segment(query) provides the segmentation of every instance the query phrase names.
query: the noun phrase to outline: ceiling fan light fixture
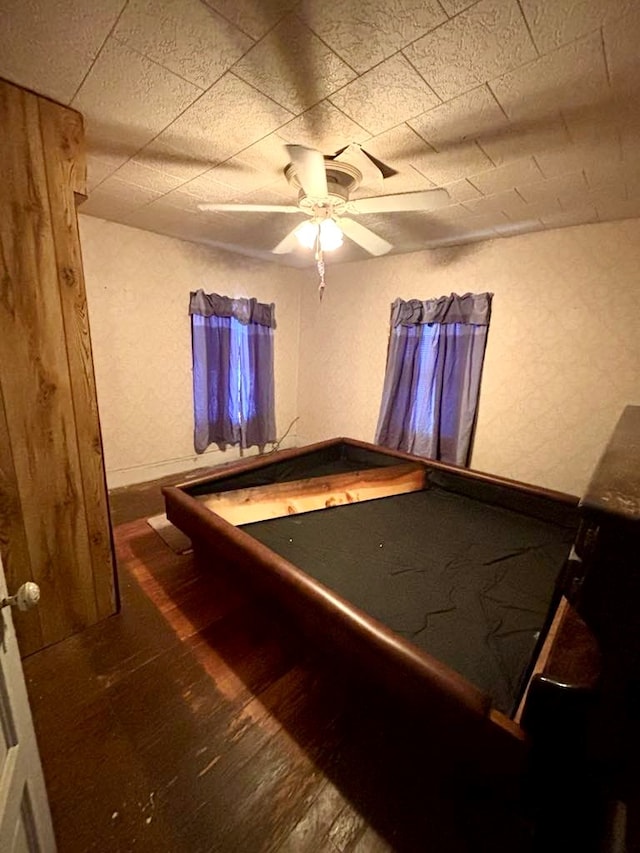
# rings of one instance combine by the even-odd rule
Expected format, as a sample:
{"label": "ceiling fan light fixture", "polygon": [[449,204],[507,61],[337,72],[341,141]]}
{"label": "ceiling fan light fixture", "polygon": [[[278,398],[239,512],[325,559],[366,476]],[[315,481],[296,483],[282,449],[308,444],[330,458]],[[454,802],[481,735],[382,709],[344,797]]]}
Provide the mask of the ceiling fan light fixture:
{"label": "ceiling fan light fixture", "polygon": [[331,251],[340,247],[343,242],[343,232],[334,220],[329,218],[320,223],[320,244],[323,251]]}
{"label": "ceiling fan light fixture", "polygon": [[340,228],[333,219],[327,218],[318,223],[317,221],[309,220],[302,223],[294,233],[299,243],[304,247],[310,249],[315,248],[319,235],[320,247],[324,251],[332,251],[340,247],[343,242],[343,234]]}
{"label": "ceiling fan light fixture", "polygon": [[315,246],[319,231],[318,223],[316,223],[310,220],[307,220],[300,225],[295,231],[295,235],[298,241],[303,248],[313,249]]}

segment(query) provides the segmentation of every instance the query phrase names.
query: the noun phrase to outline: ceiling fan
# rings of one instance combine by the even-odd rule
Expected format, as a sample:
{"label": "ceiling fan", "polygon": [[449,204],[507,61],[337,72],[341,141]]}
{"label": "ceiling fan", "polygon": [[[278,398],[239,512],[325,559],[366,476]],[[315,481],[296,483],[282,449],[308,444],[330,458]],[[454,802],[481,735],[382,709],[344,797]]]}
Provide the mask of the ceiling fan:
{"label": "ceiling fan", "polygon": [[343,234],[374,256],[384,255],[394,247],[390,243],[351,217],[366,214],[432,210],[447,204],[450,198],[445,190],[437,189],[399,194],[370,196],[351,200],[350,196],[361,186],[381,191],[383,176],[394,172],[361,149],[359,145],[351,145],[332,157],[326,157],[318,150],[301,145],[286,145],[290,161],[284,171],[286,179],[298,192],[297,205],[269,205],[209,202],[198,205],[200,210],[209,211],[305,214],[309,217],[289,232],[271,251],[276,254],[287,254],[300,245],[316,250],[316,260],[322,261],[322,252],[334,250],[343,243]]}

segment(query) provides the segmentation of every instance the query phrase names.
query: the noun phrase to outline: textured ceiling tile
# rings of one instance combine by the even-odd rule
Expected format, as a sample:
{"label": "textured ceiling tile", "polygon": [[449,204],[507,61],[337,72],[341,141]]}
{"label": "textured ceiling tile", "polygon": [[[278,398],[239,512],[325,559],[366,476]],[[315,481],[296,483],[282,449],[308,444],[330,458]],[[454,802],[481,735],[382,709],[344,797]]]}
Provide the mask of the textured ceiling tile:
{"label": "textured ceiling tile", "polygon": [[158,137],[160,141],[194,156],[220,161],[228,158],[278,127],[292,117],[290,113],[229,72],[216,83]]}
{"label": "textured ceiling tile", "polygon": [[638,47],[640,40],[640,7],[636,1],[632,11],[627,15],[616,22],[607,23],[603,30],[605,47],[612,84],[616,91],[630,91],[637,95],[640,88],[640,54]]}
{"label": "textured ceiling tile", "polygon": [[460,144],[444,152],[425,153],[415,157],[412,161],[416,169],[439,186],[463,179],[493,167],[491,162],[475,143],[460,143]]}
{"label": "textured ceiling tile", "polygon": [[254,43],[251,39],[219,15],[209,9],[197,0],[130,0],[113,33],[116,38],[199,87],[206,89],[216,81]]}
{"label": "textured ceiling tile", "polygon": [[183,183],[196,177],[212,167],[216,161],[195,157],[157,140],[156,139],[138,152],[133,159],[133,162],[152,168],[177,178]]}
{"label": "textured ceiling tile", "polygon": [[522,160],[516,161],[470,177],[469,181],[485,195],[495,194],[512,188],[521,184],[533,183],[543,177],[533,158],[527,158]]}
{"label": "textured ceiling tile", "polygon": [[439,103],[438,99],[420,76],[403,56],[397,55],[385,61],[332,96],[331,102],[354,120],[373,134],[381,133],[429,109]]}
{"label": "textured ceiling tile", "polygon": [[106,0],[97,4],[89,4],[84,0],[58,0],[54,3],[44,3],[40,0],[4,0],[0,5],[0,76],[61,102],[68,103],[74,95],[123,7],[125,0]]}
{"label": "textured ceiling tile", "polygon": [[448,15],[452,16],[461,12],[465,9],[473,5],[478,0],[439,0]]}
{"label": "textured ceiling tile", "polygon": [[462,95],[444,104],[437,106],[420,116],[407,122],[419,134],[437,150],[444,150],[451,144],[467,139],[479,139],[485,134],[499,133],[510,124],[487,87],[483,86]]}
{"label": "textured ceiling tile", "polygon": [[602,163],[593,165],[585,170],[586,181],[591,191],[600,191],[612,186],[617,187],[625,185],[629,188],[631,194],[635,193],[640,186],[640,163],[636,163],[631,166],[624,164],[614,164]]}
{"label": "textured ceiling tile", "polygon": [[353,142],[362,142],[371,135],[347,116],[327,101],[322,101],[278,130],[278,135],[287,142],[306,145],[317,148],[325,154],[331,154]]}
{"label": "textured ceiling tile", "polygon": [[519,183],[517,187],[518,193],[529,203],[544,203],[550,199],[562,200],[566,202],[570,199],[576,200],[578,199],[585,200],[589,190],[584,175],[581,171],[546,180],[536,181],[532,183]]}
{"label": "textured ceiling tile", "polygon": [[367,140],[364,148],[376,157],[392,166],[396,163],[403,162],[409,162],[419,154],[431,153],[431,149],[421,137],[405,124],[401,125]]}
{"label": "textured ceiling tile", "polygon": [[205,197],[199,198],[198,196],[187,193],[178,189],[170,192],[158,198],[148,205],[149,217],[157,215],[157,221],[161,221],[162,217],[176,216],[181,213],[205,216],[204,212],[199,211],[198,205],[207,199]]}
{"label": "textured ceiling tile", "polygon": [[216,167],[210,172],[211,178],[234,189],[239,193],[247,193],[255,191],[273,181],[273,174],[269,171],[253,168],[238,158],[233,158]]}
{"label": "textured ceiling tile", "polygon": [[551,3],[546,0],[520,0],[523,11],[532,33],[535,42],[541,53],[546,53],[600,28],[605,21],[617,19],[628,11],[633,4],[633,0],[559,0],[555,0]]}
{"label": "textured ceiling tile", "polygon": [[261,188],[242,197],[243,203],[254,204],[291,205],[296,201],[296,191],[286,182],[277,181],[275,183],[260,187]]}
{"label": "textured ceiling tile", "polygon": [[631,199],[603,199],[596,201],[599,218],[604,221],[620,219],[640,218],[640,198],[635,197]]}
{"label": "textured ceiling tile", "polygon": [[290,161],[283,139],[277,133],[273,133],[241,151],[236,158],[251,167],[272,174],[281,174]]}
{"label": "textured ceiling tile", "polygon": [[[403,193],[412,192],[434,188],[435,184],[419,172],[409,164],[405,163],[401,163],[396,160],[393,165],[399,172],[395,175],[384,179],[381,191],[374,194],[377,195],[388,195],[398,193]],[[354,193],[351,197],[355,198],[359,195],[366,196],[370,196],[370,192]]]}
{"label": "textured ceiling tile", "polygon": [[321,4],[315,0],[303,0],[302,15],[311,28],[334,50],[358,72],[362,73],[395,53],[407,43],[415,40],[447,19],[437,0],[345,0],[325,0]]}
{"label": "textured ceiling tile", "polygon": [[88,154],[87,159],[87,189],[89,193],[118,169],[121,163],[120,158],[109,158],[105,159]]}
{"label": "textured ceiling tile", "polygon": [[99,189],[95,191],[101,195],[110,195],[118,199],[123,201],[131,207],[139,207],[148,203],[161,195],[161,192],[150,188],[145,188],[123,180],[116,176],[111,176],[100,185]]}
{"label": "textured ceiling tile", "polygon": [[473,199],[464,203],[464,207],[472,213],[479,214],[484,214],[505,213],[510,217],[522,215],[525,219],[524,212],[527,208],[527,204],[523,200],[514,190],[507,190],[497,194]]}
{"label": "textured ceiling tile", "polygon": [[141,207],[159,197],[159,193],[124,182],[114,177],[110,177],[98,186],[80,206],[79,211],[90,215],[116,220],[135,209]]}
{"label": "textured ceiling tile", "polygon": [[248,0],[202,0],[206,5],[220,13],[224,17],[253,38],[258,39],[265,35],[276,23],[296,6],[300,0]]}
{"label": "textured ceiling tile", "polygon": [[115,177],[128,183],[157,192],[164,193],[169,191],[180,185],[181,181],[180,179],[158,170],[147,166],[141,163],[130,160],[121,167],[115,175]]}
{"label": "textured ceiling tile", "polygon": [[[200,201],[227,202],[233,202],[239,194],[238,190],[218,180],[215,174],[215,168],[207,172],[184,184],[182,184],[176,192],[179,192],[181,198],[185,193],[195,197]],[[171,202],[171,197],[167,197]]]}
{"label": "textured ceiling tile", "polygon": [[92,192],[87,200],[83,202],[78,208],[79,213],[106,219],[112,221],[121,222],[135,208],[128,204],[123,199],[119,199],[110,193],[102,193],[99,186]]}
{"label": "textured ceiling tile", "polygon": [[481,192],[466,180],[464,179],[443,186],[448,193],[452,202],[465,202],[482,197]]}
{"label": "textured ceiling tile", "polygon": [[561,150],[550,152],[543,152],[535,157],[544,176],[550,178],[599,166],[602,162],[613,166],[622,164],[622,156],[618,137],[615,130],[596,139],[572,144]]}
{"label": "textured ceiling tile", "polygon": [[200,93],[199,89],[116,41],[109,39],[73,101],[73,106],[81,111],[85,116],[89,138],[94,143],[102,142],[107,153],[124,144],[133,152],[149,141],[164,127],[185,109]]}
{"label": "textured ceiling tile", "polygon": [[598,215],[595,208],[590,205],[585,207],[576,209],[569,211],[564,211],[543,216],[541,221],[549,228],[558,228],[590,223],[598,221]]}
{"label": "textured ceiling tile", "polygon": [[491,82],[491,88],[506,113],[515,121],[556,115],[559,110],[579,110],[595,103],[605,101],[609,96],[608,82],[600,33],[596,33],[578,42],[569,45],[540,58],[528,65],[511,72]]}
{"label": "textured ceiling tile", "polygon": [[509,126],[506,130],[493,134],[488,134],[479,140],[482,148],[496,165],[503,165],[512,161],[536,155],[540,152],[551,152],[563,150],[570,142],[564,122],[559,118],[537,120],[533,122],[522,122]]}
{"label": "textured ceiling tile", "polygon": [[307,27],[296,17],[291,14],[246,54],[234,68],[234,73],[295,114],[302,112],[342,87],[356,76],[354,71],[334,53]]}
{"label": "textured ceiling tile", "polygon": [[516,0],[482,0],[404,50],[406,55],[442,99],[448,100],[495,77],[534,59],[537,55]]}

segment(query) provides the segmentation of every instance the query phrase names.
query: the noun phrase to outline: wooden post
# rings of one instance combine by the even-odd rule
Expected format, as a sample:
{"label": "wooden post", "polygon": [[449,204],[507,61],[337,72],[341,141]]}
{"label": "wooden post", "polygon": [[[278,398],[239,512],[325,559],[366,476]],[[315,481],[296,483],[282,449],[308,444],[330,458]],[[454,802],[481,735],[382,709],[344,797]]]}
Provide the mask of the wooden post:
{"label": "wooden post", "polygon": [[30,579],[41,585],[41,606],[15,621],[23,656],[61,639],[116,611],[110,527],[74,194],[84,190],[83,124],[80,114],[0,80],[0,266],[0,464],[0,543],[10,589]]}

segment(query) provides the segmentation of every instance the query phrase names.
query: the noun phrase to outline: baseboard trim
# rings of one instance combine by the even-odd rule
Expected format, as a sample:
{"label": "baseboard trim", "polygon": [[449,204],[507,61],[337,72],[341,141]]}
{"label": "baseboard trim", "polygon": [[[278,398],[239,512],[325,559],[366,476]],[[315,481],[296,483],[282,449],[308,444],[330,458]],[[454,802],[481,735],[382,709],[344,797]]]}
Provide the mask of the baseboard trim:
{"label": "baseboard trim", "polygon": [[[199,468],[206,468],[243,458],[248,458],[259,455],[258,447],[252,447],[242,451],[238,448],[234,447],[224,451],[214,449],[208,450],[201,454],[196,454],[127,467],[107,469],[106,474],[108,490],[141,483],[148,482],[168,476]],[[281,445],[281,450],[298,446],[297,435],[288,435]]]}

